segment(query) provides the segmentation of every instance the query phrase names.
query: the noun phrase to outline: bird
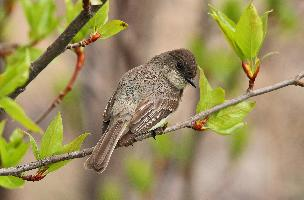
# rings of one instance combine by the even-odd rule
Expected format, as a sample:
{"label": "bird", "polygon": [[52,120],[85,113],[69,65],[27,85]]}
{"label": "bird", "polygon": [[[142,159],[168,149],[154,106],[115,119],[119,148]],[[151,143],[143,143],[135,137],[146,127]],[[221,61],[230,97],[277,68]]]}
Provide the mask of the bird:
{"label": "bird", "polygon": [[103,121],[101,130],[102,134],[100,139],[95,146],[91,155],[85,162],[85,168],[94,170],[101,174],[106,168],[110,160],[110,158],[117,144],[124,138],[133,137],[163,128],[165,126],[163,123],[169,115],[177,109],[182,96],[184,88],[189,84],[195,87],[194,79],[197,73],[197,64],[194,56],[190,50],[182,48],[165,52],[155,56],[146,63],[129,70],[121,78],[116,89],[108,102],[103,114]]}

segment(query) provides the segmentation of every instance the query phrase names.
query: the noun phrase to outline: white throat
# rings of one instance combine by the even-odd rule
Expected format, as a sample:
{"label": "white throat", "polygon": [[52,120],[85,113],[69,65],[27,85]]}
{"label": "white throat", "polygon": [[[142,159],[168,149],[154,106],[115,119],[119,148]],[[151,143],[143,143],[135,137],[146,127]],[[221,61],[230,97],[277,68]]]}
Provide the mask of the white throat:
{"label": "white throat", "polygon": [[187,84],[186,80],[182,77],[181,77],[179,73],[174,70],[170,70],[166,75],[166,76],[170,83],[174,85],[175,87],[179,89],[183,89],[185,88]]}

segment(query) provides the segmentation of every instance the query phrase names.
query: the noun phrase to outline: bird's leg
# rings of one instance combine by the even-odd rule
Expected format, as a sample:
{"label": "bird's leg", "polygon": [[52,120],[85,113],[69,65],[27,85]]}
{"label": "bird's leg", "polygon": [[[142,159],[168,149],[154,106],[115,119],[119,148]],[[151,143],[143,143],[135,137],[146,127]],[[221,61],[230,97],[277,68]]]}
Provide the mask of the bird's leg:
{"label": "bird's leg", "polygon": [[151,133],[152,131],[152,136],[156,141],[156,135],[159,135],[164,132],[164,131],[167,127],[168,126],[168,122],[165,123],[161,126],[157,128],[152,130]]}

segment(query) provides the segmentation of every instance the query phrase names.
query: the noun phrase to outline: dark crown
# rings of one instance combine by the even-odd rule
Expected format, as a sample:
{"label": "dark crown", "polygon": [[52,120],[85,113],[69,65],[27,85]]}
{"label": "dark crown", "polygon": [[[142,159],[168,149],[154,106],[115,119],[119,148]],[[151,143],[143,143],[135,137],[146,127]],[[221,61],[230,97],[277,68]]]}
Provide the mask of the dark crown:
{"label": "dark crown", "polygon": [[176,69],[187,79],[192,79],[196,76],[197,70],[197,66],[194,55],[189,50],[185,49],[177,49],[175,50],[169,51],[168,54],[172,57],[173,57],[176,62]]}

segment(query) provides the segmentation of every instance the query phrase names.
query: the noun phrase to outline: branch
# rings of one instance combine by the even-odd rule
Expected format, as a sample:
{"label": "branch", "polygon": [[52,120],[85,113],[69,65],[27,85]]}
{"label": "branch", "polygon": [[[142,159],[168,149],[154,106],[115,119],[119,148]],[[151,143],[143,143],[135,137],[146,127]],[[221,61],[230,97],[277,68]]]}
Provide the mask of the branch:
{"label": "branch", "polygon": [[102,4],[103,5],[94,5],[90,6],[90,12],[88,12],[84,10],[71,22],[65,30],[47,49],[40,57],[33,62],[31,64],[31,70],[30,72],[28,81],[21,87],[17,89],[10,95],[12,98],[16,98],[19,94],[23,92],[28,84],[34,80],[40,72],[48,66],[51,62],[52,61],[63,52],[66,50],[66,47],[71,41],[74,37],[81,29],[96,13],[105,3],[108,0],[101,0]]}
{"label": "branch", "polygon": [[[194,116],[183,122],[179,123],[167,128],[161,133],[157,133],[157,135],[160,135],[175,131],[183,128],[187,128],[192,127],[195,122],[200,119],[204,119],[211,114],[219,111],[230,106],[237,104],[246,100],[250,98],[272,92],[283,88],[292,85],[297,86],[304,87],[304,86],[300,80],[304,78],[304,71],[300,73],[294,78],[287,80],[262,88],[248,92],[245,94],[230,100],[229,100],[222,104],[216,106],[210,109],[200,113]],[[50,164],[59,162],[60,161],[69,160],[77,158],[81,158],[87,156],[91,154],[93,150],[93,146],[92,148],[88,148],[83,150],[59,155],[52,156],[44,159],[21,165],[15,167],[5,168],[0,168],[0,176],[7,176],[11,175],[20,177],[20,173],[43,167],[41,166],[46,166]],[[145,134],[131,138],[131,140],[119,142],[116,148],[133,145],[133,143],[155,136],[155,132],[149,132]]]}

